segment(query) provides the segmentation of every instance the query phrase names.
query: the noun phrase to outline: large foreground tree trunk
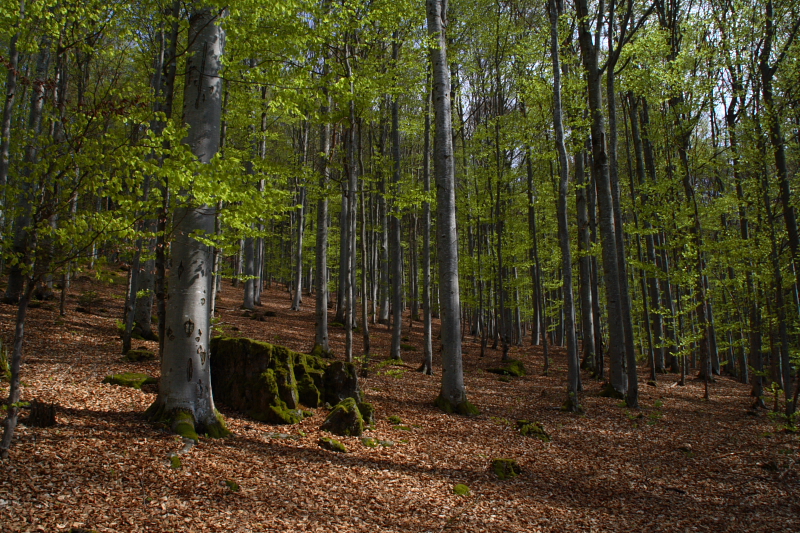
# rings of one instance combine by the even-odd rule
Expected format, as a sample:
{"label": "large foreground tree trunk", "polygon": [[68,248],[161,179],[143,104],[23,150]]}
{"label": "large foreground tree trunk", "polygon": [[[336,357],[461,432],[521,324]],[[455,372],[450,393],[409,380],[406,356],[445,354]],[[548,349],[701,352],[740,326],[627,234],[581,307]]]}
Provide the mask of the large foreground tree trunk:
{"label": "large foreground tree trunk", "polygon": [[[192,233],[213,234],[215,208],[207,206],[193,206],[189,196],[189,205],[176,210],[175,239],[172,246],[172,264],[169,275],[169,293],[166,317],[159,396],[148,410],[150,418],[167,422],[173,430],[185,438],[196,441],[198,432],[205,432],[214,437],[227,435],[224,423],[215,410],[211,389],[209,357],[211,284],[213,280],[211,248],[192,237]],[[221,13],[210,8],[193,8],[189,21],[189,43],[184,101],[184,118],[188,126],[187,144],[201,163],[209,163],[219,149],[222,102],[220,71],[225,35],[218,23]]]}
{"label": "large foreground tree trunk", "polygon": [[441,322],[442,360],[443,366],[441,388],[436,404],[445,411],[466,414],[475,414],[478,410],[468,402],[464,384],[462,358],[458,264],[458,248],[456,218],[454,163],[451,120],[450,72],[446,54],[446,3],[442,0],[426,0],[428,31],[435,43],[431,53],[431,60],[433,67],[433,96],[435,115],[434,168],[437,191],[437,255],[439,270],[439,298],[441,309]]}

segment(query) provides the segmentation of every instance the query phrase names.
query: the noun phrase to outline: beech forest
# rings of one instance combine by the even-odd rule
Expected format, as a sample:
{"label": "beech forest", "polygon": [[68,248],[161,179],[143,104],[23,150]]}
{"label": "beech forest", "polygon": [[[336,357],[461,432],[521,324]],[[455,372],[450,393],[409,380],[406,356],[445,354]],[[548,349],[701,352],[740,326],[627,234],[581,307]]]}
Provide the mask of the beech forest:
{"label": "beech forest", "polygon": [[800,530],[800,230],[800,2],[794,0],[235,0],[3,0],[0,17],[0,532],[605,532],[622,531],[795,532]]}

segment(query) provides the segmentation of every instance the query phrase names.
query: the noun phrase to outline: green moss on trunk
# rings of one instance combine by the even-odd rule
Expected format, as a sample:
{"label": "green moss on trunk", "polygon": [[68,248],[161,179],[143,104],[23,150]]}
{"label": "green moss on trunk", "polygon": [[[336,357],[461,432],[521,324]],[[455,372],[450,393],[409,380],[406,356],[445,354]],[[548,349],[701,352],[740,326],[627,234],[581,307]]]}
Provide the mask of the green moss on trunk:
{"label": "green moss on trunk", "polygon": [[435,406],[449,414],[458,414],[466,416],[477,416],[481,412],[472,404],[466,400],[456,405],[440,395],[435,401]]}

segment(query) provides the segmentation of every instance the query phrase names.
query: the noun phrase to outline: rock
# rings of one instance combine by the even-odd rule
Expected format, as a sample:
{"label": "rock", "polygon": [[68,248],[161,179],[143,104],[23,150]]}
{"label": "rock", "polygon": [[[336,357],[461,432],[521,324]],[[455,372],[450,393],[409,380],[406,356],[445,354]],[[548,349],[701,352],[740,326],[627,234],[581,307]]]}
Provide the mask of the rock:
{"label": "rock", "polygon": [[394,441],[388,440],[379,440],[378,443],[383,447],[392,447],[395,445]]}
{"label": "rock", "polygon": [[509,376],[520,377],[527,375],[522,361],[514,359],[511,359],[501,367],[487,369],[487,371],[491,373]]}
{"label": "rock", "polygon": [[131,362],[136,362],[149,361],[155,359],[155,353],[143,348],[129,350],[125,355],[124,360]]}
{"label": "rock", "polygon": [[316,357],[327,358],[332,358],[334,353],[330,350],[326,350],[320,345],[315,345],[309,354]]}
{"label": "rock", "polygon": [[141,389],[144,384],[157,384],[158,380],[147,375],[148,374],[136,373],[123,373],[121,374],[113,374],[104,378],[102,383],[105,383],[134,388],[135,389]]}
{"label": "rock", "polygon": [[534,437],[545,442],[550,442],[551,438],[545,430],[540,422],[531,422],[527,420],[518,420],[517,425],[521,435],[525,436]]}
{"label": "rock", "polygon": [[374,448],[378,446],[379,442],[375,439],[371,437],[365,437],[361,439],[362,446],[363,445],[367,447]]}
{"label": "rock", "polygon": [[395,424],[402,424],[402,420],[399,416],[395,415],[390,415],[387,419],[390,423]]}
{"label": "rock", "polygon": [[335,439],[327,437],[321,437],[319,440],[319,446],[325,449],[336,452],[343,453],[347,453],[348,451],[345,445],[339,441]]}
{"label": "rock", "polygon": [[363,433],[364,425],[364,421],[357,404],[356,400],[352,398],[347,398],[335,406],[322,425],[320,429],[342,436],[359,436]]}
{"label": "rock", "polygon": [[316,408],[326,403],[337,404],[343,400],[352,397],[357,401],[361,400],[355,365],[351,363],[335,362],[331,363],[320,357],[295,352],[284,347],[245,338],[216,337],[211,340],[211,377],[214,399],[255,419],[272,423],[296,423],[307,415],[299,409],[301,405]]}
{"label": "rock", "polygon": [[324,385],[325,393],[324,400],[334,405],[348,398],[354,398],[356,402],[361,401],[361,395],[357,375],[357,370],[355,364],[340,361],[336,361],[327,366],[324,373]]}
{"label": "rock", "polygon": [[357,404],[357,405],[363,419],[365,426],[369,426],[371,427],[375,425],[375,410],[374,406],[370,403],[366,402],[361,402]]}
{"label": "rock", "polygon": [[516,460],[505,458],[497,458],[492,460],[492,469],[499,479],[504,480],[516,477],[521,473],[521,469]]}
{"label": "rock", "polygon": [[469,496],[470,494],[470,490],[468,486],[464,484],[456,484],[453,488],[453,494],[463,496]]}

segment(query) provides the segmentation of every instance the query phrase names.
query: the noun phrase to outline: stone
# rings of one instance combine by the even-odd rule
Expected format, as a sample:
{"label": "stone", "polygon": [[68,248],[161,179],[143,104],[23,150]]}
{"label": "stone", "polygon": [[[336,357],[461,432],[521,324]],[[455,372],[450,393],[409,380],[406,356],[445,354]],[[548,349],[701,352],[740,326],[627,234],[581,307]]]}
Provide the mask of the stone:
{"label": "stone", "polygon": [[521,469],[516,460],[505,458],[497,458],[492,460],[492,469],[498,478],[502,480],[510,479],[516,477],[521,474]]}
{"label": "stone", "polygon": [[375,408],[371,403],[367,402],[359,402],[357,405],[359,412],[360,412],[364,422],[364,425],[371,427],[375,425]]}
{"label": "stone", "polygon": [[364,427],[364,421],[357,404],[356,400],[352,398],[347,398],[336,405],[323,423],[320,429],[341,436],[359,436],[363,433]]}
{"label": "stone", "polygon": [[523,362],[512,358],[501,367],[487,369],[487,372],[503,375],[517,377],[521,377],[526,375],[526,371]]}
{"label": "stone", "polygon": [[327,437],[321,437],[319,440],[319,446],[325,449],[336,452],[341,453],[347,453],[348,451],[345,445],[339,441],[335,439]]}
{"label": "stone", "polygon": [[141,389],[144,384],[157,384],[158,380],[142,373],[132,373],[128,373],[114,374],[107,376],[103,379],[102,383],[112,384],[121,386],[130,387],[136,389]]}
{"label": "stone", "polygon": [[131,362],[138,362],[154,360],[155,358],[155,353],[143,348],[129,350],[125,355],[124,360]]}
{"label": "stone", "polygon": [[357,375],[357,370],[355,364],[341,361],[336,361],[327,366],[324,373],[324,387],[325,393],[324,400],[334,405],[348,398],[353,398],[357,402],[362,400]]}
{"label": "stone", "polygon": [[527,420],[517,420],[517,426],[521,435],[536,438],[545,442],[550,442],[551,438],[545,430],[540,422],[531,422]]}

